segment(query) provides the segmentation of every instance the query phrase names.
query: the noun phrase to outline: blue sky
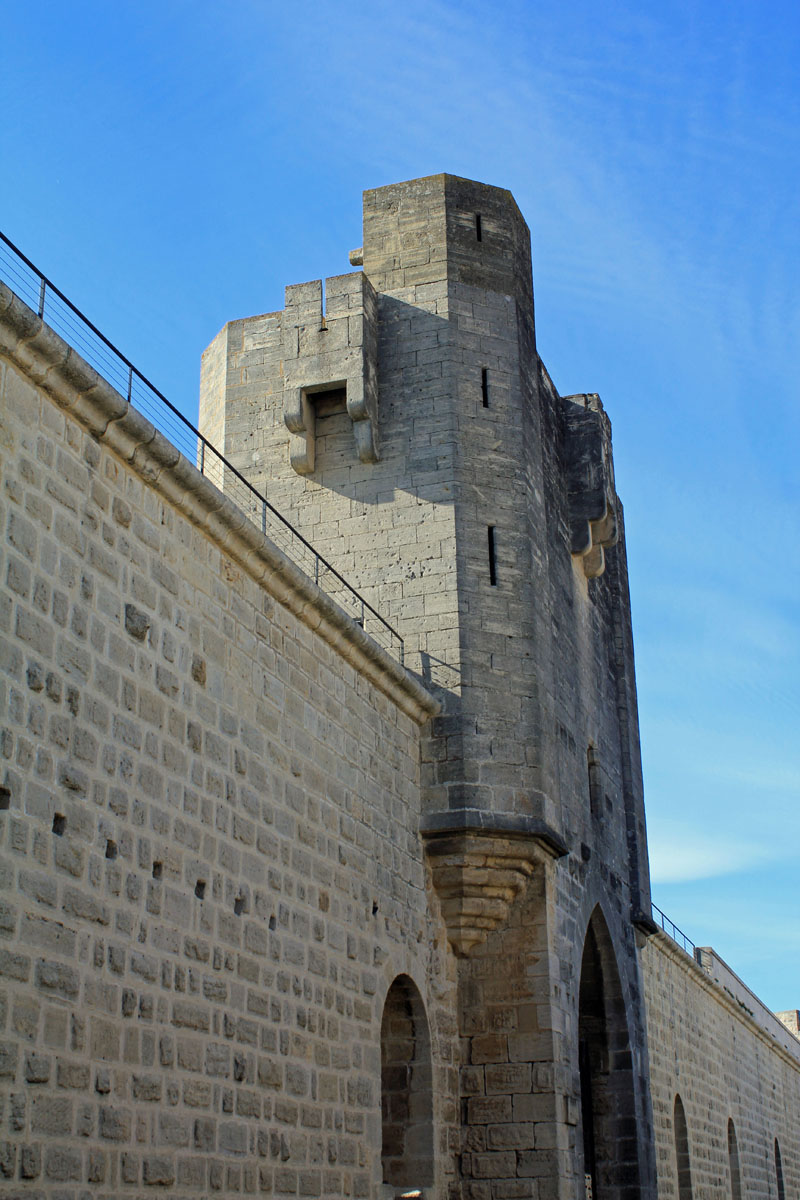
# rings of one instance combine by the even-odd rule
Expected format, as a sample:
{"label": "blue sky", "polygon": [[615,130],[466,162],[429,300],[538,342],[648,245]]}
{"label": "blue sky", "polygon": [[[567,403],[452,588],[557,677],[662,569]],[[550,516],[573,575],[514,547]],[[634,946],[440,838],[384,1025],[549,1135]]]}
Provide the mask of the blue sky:
{"label": "blue sky", "polygon": [[179,406],[195,411],[200,352],[227,319],[281,307],[284,284],[348,271],[347,251],[360,243],[361,189],[443,170],[511,188],[532,229],[539,349],[561,393],[599,390],[614,422],[617,484],[626,510],[654,900],[699,944],[711,944],[772,1008],[800,1007],[798,876],[800,754],[797,449],[800,439],[796,351],[800,338],[798,186],[800,182],[800,10],[796,3],[550,1],[493,5],[441,0],[332,4],[178,0],[41,2],[5,11],[0,76],[4,120],[0,138],[0,226]]}

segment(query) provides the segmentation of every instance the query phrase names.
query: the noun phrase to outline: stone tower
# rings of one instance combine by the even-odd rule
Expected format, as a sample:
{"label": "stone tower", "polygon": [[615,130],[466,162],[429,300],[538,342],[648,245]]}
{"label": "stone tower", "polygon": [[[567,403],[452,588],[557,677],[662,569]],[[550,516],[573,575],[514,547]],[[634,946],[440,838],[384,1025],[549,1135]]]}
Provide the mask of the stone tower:
{"label": "stone tower", "polygon": [[350,254],[355,273],[287,287],[285,309],[228,323],[203,356],[200,416],[202,432],[394,626],[405,640],[407,666],[441,699],[442,713],[429,724],[421,767],[423,814],[420,830],[430,871],[431,903],[440,906],[458,972],[462,1107],[461,1175],[464,1197],[559,1196],[655,1194],[645,1024],[637,943],[650,920],[649,888],[623,521],[614,483],[609,422],[597,395],[559,396],[536,351],[529,231],[510,192],[444,174],[365,192],[362,248]]}

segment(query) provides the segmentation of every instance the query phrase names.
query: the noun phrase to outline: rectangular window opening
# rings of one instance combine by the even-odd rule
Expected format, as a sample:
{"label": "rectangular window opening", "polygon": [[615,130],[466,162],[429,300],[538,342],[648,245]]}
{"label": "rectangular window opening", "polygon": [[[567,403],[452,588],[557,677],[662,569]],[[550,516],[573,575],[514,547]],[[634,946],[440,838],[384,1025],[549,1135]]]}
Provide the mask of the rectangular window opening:
{"label": "rectangular window opening", "polygon": [[592,816],[597,817],[602,816],[599,770],[594,748],[590,745],[587,750],[587,766],[590,809]]}
{"label": "rectangular window opening", "polygon": [[495,526],[488,526],[488,544],[489,566],[489,577],[491,586],[497,586],[496,550],[495,539]]}
{"label": "rectangular window opening", "polygon": [[476,213],[475,221],[476,237],[477,241],[482,241],[482,222],[480,213]]}
{"label": "rectangular window opening", "polygon": [[485,366],[481,371],[482,403],[485,408],[489,407],[488,371],[488,370]]}

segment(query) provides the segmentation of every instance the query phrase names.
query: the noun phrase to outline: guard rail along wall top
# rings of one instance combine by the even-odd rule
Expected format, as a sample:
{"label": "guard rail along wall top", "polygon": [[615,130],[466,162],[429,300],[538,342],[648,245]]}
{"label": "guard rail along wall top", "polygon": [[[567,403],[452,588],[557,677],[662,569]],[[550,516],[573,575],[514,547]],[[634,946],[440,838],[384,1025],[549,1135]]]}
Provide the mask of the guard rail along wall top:
{"label": "guard rail along wall top", "polygon": [[241,511],[357,623],[365,632],[403,664],[405,643],[397,632],[266,498],[240,474],[178,409],[130,362],[2,232],[0,232],[0,278],[130,403],[135,407],[216,486],[238,505]]}

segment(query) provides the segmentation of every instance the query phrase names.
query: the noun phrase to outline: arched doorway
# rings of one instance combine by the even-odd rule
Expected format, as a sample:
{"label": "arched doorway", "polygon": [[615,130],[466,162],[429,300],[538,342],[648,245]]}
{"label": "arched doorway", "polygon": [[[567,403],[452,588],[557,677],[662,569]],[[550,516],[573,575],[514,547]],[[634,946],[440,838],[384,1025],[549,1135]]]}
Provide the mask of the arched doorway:
{"label": "arched doorway", "polygon": [[732,1200],[742,1200],[742,1188],[737,1136],[733,1120],[729,1118],[727,1129],[728,1154],[729,1162]]}
{"label": "arched doorway", "polygon": [[596,1200],[619,1200],[638,1194],[640,1183],[632,1055],[619,973],[608,927],[599,907],[594,910],[587,930],[582,960],[579,999],[579,1058],[585,1189]]}
{"label": "arched doorway", "polygon": [[776,1137],[774,1144],[775,1167],[777,1188],[778,1200],[785,1200],[785,1191],[781,1153],[778,1140]]}
{"label": "arched doorway", "polygon": [[432,1185],[434,1175],[432,1077],[432,1064],[429,1028],[421,995],[409,976],[400,975],[396,978],[388,992],[384,1007],[381,1029],[382,1151],[383,1183],[402,1191],[411,1191]]}
{"label": "arched doorway", "polygon": [[692,1188],[688,1128],[684,1108],[680,1095],[676,1093],[674,1107],[674,1118],[673,1122],[675,1146],[679,1200],[692,1200]]}

